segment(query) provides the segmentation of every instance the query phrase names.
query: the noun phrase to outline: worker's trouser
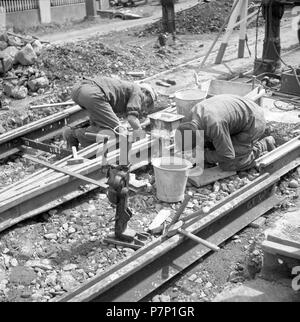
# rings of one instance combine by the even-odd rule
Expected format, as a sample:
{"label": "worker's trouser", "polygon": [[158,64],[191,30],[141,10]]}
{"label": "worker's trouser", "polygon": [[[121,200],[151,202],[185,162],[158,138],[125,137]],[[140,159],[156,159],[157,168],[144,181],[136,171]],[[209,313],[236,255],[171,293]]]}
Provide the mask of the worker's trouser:
{"label": "worker's trouser", "polygon": [[78,150],[79,146],[79,142],[82,148],[86,147],[96,142],[96,138],[90,137],[85,134],[86,132],[93,133],[95,134],[99,132],[99,128],[98,128],[94,126],[89,126],[91,127],[73,129],[69,127],[66,127],[63,132],[63,136],[67,144],[67,148],[69,149],[73,146],[75,146]]}
{"label": "worker's trouser", "polygon": [[229,171],[243,171],[251,168],[255,165],[255,160],[263,154],[263,153],[268,151],[268,147],[267,142],[263,139],[259,140],[263,135],[265,131],[266,125],[265,120],[256,120],[255,126],[248,131],[240,133],[237,135],[231,136],[232,143],[235,151],[235,159],[231,160],[226,160],[226,162],[219,162],[219,166],[224,170]]}
{"label": "worker's trouser", "polygon": [[108,102],[106,97],[98,85],[97,85],[92,81],[88,80],[84,80],[79,88],[79,93],[77,98],[76,103],[87,110],[90,118],[91,124],[98,124],[83,128],[72,129],[68,127],[65,129],[63,135],[67,143],[68,149],[72,146],[76,146],[78,148],[80,142],[81,147],[85,147],[92,144],[96,142],[96,139],[92,137],[86,135],[86,132],[92,133],[96,134],[103,130],[108,129],[112,130],[119,125],[119,119],[113,110],[112,106]]}
{"label": "worker's trouser", "polygon": [[95,136],[88,135],[88,133],[97,134],[102,134],[112,136],[114,135],[112,130],[106,129],[102,129],[96,126],[90,126],[86,128],[79,128],[73,129],[69,127],[65,127],[63,132],[63,136],[65,140],[67,143],[67,149],[71,149],[72,146],[75,146],[78,150],[79,146],[79,142],[82,148],[86,147],[94,143],[99,142],[98,140],[97,142],[97,137]]}

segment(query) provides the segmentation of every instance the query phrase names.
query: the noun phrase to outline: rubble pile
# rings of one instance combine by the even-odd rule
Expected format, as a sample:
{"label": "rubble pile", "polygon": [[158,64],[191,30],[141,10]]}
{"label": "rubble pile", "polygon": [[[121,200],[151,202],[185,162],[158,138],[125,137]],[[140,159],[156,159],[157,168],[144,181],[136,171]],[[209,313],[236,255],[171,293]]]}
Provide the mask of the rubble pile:
{"label": "rubble pile", "polygon": [[3,82],[3,92],[9,97],[16,99],[21,99],[26,98],[27,95],[33,93],[42,94],[49,85],[49,81],[44,72],[41,71],[35,66],[39,56],[42,52],[43,46],[40,41],[30,36],[14,36],[9,33],[4,33],[0,35],[0,58],[4,62],[0,64],[0,73],[4,75]]}
{"label": "rubble pile", "polygon": [[50,81],[58,81],[73,82],[83,76],[87,76],[91,77],[99,75],[108,76],[117,76],[128,79],[135,79],[126,73],[133,70],[148,70],[149,74],[153,71],[159,70],[160,60],[153,52],[146,52],[139,46],[123,46],[119,44],[114,47],[103,44],[99,38],[94,37],[90,39],[77,42],[73,44],[66,44],[63,46],[56,45],[48,48],[39,59],[39,63],[40,69],[46,71]]}
{"label": "rubble pile", "polygon": [[[209,3],[200,3],[191,8],[184,10],[180,12],[175,14],[176,28],[177,33],[188,33],[199,34],[218,31],[225,21],[226,18],[230,13],[233,2],[233,0],[224,0],[220,1],[213,1]],[[143,31],[138,33],[139,36],[145,36],[148,34],[152,35],[161,32],[162,28],[162,24],[161,20],[159,21],[147,26]]]}

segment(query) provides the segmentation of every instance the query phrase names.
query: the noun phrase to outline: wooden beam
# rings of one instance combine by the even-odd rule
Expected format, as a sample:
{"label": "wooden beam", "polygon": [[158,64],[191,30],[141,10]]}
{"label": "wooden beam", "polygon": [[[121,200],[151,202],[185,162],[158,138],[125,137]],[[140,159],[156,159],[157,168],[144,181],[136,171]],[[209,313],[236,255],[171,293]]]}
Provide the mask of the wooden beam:
{"label": "wooden beam", "polygon": [[262,242],[262,246],[261,244],[263,250],[268,253],[278,255],[282,255],[291,258],[300,259],[300,249],[295,247],[284,245],[266,240]]}
{"label": "wooden beam", "polygon": [[46,167],[54,170],[58,172],[63,173],[72,177],[74,177],[87,182],[98,186],[104,189],[107,189],[108,185],[102,183],[97,181],[90,178],[64,168],[59,167],[53,164],[51,164],[42,160],[38,159],[26,154],[24,154],[23,157],[31,161],[42,165]]}
{"label": "wooden beam", "polygon": [[275,243],[282,244],[282,245],[294,247],[299,249],[300,251],[300,241],[287,239],[287,238],[275,235],[271,234],[273,233],[268,233],[267,236],[267,240]]}
{"label": "wooden beam", "polygon": [[[45,180],[37,182],[33,182],[31,187],[29,187],[20,193],[17,189],[17,185],[15,186],[15,190],[11,189],[7,192],[3,192],[0,196],[1,199],[0,204],[0,214],[5,211],[27,200],[42,194],[53,189],[55,189],[64,184],[70,181],[70,177],[60,173],[58,173]],[[88,165],[81,165],[75,166],[77,171],[81,174],[85,175],[96,171],[100,170],[102,162],[102,156],[100,157],[89,161]],[[131,153],[135,154],[138,152],[148,148],[156,143],[158,139],[153,139],[149,140],[149,137],[145,139],[137,142],[133,146]],[[109,154],[107,159],[109,163],[115,163],[118,159],[120,154],[120,150],[115,150]]]}

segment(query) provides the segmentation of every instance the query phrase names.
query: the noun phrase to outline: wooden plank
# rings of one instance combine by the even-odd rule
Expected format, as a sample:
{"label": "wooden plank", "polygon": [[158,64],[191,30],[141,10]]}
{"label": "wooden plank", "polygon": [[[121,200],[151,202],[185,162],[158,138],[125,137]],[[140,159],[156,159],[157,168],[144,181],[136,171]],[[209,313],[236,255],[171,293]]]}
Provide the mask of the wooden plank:
{"label": "wooden plank", "polygon": [[[16,183],[13,184],[0,190],[0,200],[3,199],[1,193],[5,192],[6,194],[10,191],[12,195],[16,188],[17,189],[20,190],[21,187],[26,187],[30,184],[40,180],[42,180],[49,176],[54,174],[55,172],[54,170],[42,169]],[[103,148],[103,144],[99,144],[95,143],[79,151],[78,150],[78,155],[84,158],[88,158],[92,157],[98,152],[99,154],[102,153]],[[69,156],[55,163],[55,165],[63,165],[73,156]],[[23,127],[9,132],[14,136],[16,131],[23,133],[23,132],[28,125]],[[162,110],[168,112],[176,112],[176,108],[170,107]],[[65,110],[71,115],[74,108],[73,108]],[[75,111],[80,110],[80,108],[76,107]],[[1,135],[0,140],[3,139],[3,135]],[[142,124],[147,125],[147,121]],[[115,140],[110,143],[114,144]],[[62,112],[55,114],[57,115],[62,113]],[[40,124],[40,121],[35,122]],[[34,121],[31,125],[35,123]]]}
{"label": "wooden plank", "polygon": [[277,255],[281,255],[292,258],[299,259],[300,261],[300,249],[298,248],[277,243],[266,240],[262,242],[262,249],[268,253],[274,254]]}
{"label": "wooden plank", "polygon": [[[39,186],[44,183],[49,183],[53,181],[62,176],[62,175],[57,173],[53,170],[48,170],[43,169],[27,178],[13,185],[8,189],[7,188],[2,190],[4,194],[0,194],[0,200],[10,198],[10,196],[16,195]],[[79,151],[78,155],[85,158],[90,157],[96,154],[102,154],[103,148],[102,142],[100,145],[95,144],[90,147]],[[82,165],[74,166],[73,169],[77,171],[84,169],[88,164],[92,164],[96,160],[94,159],[92,160],[87,160],[86,164]],[[60,161],[55,163],[55,165],[67,165],[67,161],[72,157],[70,156]],[[116,157],[119,152],[119,149],[111,151],[108,155],[111,157],[111,162],[115,156]],[[135,149],[138,149],[140,144],[141,145],[148,141],[147,140],[142,140],[135,143]],[[117,140],[112,140],[109,145],[110,147],[115,146]]]}
{"label": "wooden plank", "polygon": [[[7,192],[12,189],[19,189],[22,187],[28,187],[31,183],[44,179],[49,176],[54,174],[56,172],[53,170],[44,168],[40,170],[21,180],[16,183],[13,184],[0,190],[0,201],[2,199],[1,194]],[[102,152],[103,144],[98,145],[97,143],[96,143],[92,145],[77,152],[80,157],[89,158],[94,156],[98,150]],[[71,155],[56,162],[55,161],[55,165],[63,165],[72,157]]]}
{"label": "wooden plank", "polygon": [[[1,212],[0,217],[0,232],[22,221],[48,211],[66,202],[77,198],[95,189],[99,189],[94,185],[89,184],[85,185],[85,189],[79,189],[81,182],[79,179],[74,178],[74,180],[58,186],[56,189],[48,190],[45,194],[40,194],[36,197],[25,201],[20,203],[4,212]],[[90,177],[97,180],[102,180],[104,175],[98,170],[97,170],[89,174]],[[133,166],[137,169],[145,164],[142,163],[138,163]]]}
{"label": "wooden plank", "polygon": [[[7,194],[8,193],[13,193],[17,190],[22,192],[22,187],[26,189],[31,185],[35,185],[39,182],[56,178],[57,174],[54,170],[44,168],[25,178],[16,183],[9,186],[10,187],[3,188],[0,192],[0,200],[4,199],[3,193]],[[99,144],[95,143],[77,152],[80,157],[87,158],[93,157],[97,153],[101,154],[103,150],[103,143]],[[58,166],[62,165],[66,165],[67,161],[72,157],[71,155],[55,163]],[[115,140],[110,143],[114,144]],[[75,167],[74,169],[79,169]]]}
{"label": "wooden plank", "polygon": [[[54,170],[45,168],[42,169],[21,180],[16,183],[13,184],[0,190],[0,200],[4,199],[4,194],[10,193],[13,194],[13,192],[18,191],[16,190],[21,191],[24,189],[28,189],[32,184],[36,184],[37,182],[41,182],[52,176],[56,173],[57,174]],[[90,150],[82,150],[77,153],[83,157],[89,157],[96,154],[97,148],[95,145],[93,148],[94,149],[92,154]],[[55,165],[59,166],[61,165],[65,165],[66,163],[72,156],[71,155],[57,162],[55,162]]]}
{"label": "wooden plank", "polygon": [[267,235],[267,240],[276,243],[281,244],[286,246],[290,246],[296,248],[298,248],[300,251],[300,242],[298,241],[285,238],[269,233]]}
{"label": "wooden plank", "polygon": [[192,169],[191,171],[190,169],[189,176],[189,182],[191,182],[194,186],[198,187],[198,188],[214,182],[218,180],[223,179],[230,176],[234,175],[237,173],[234,171],[225,171],[221,170],[219,166],[216,166],[216,167],[204,169],[203,173],[200,175],[194,174]]}
{"label": "wooden plank", "polygon": [[[34,197],[45,192],[56,188],[60,185],[70,181],[70,177],[63,174],[56,174],[59,175],[58,180],[52,180],[51,184],[42,182],[37,186],[32,189],[21,194],[21,196],[17,196],[6,194],[4,199],[2,199],[4,193],[1,197],[0,208],[0,214],[4,211],[19,204],[24,201]],[[102,159],[102,155],[101,157],[91,160],[91,163],[86,166],[84,165],[80,165],[81,167],[80,172],[78,169],[78,174],[86,175],[97,170],[101,169]],[[148,138],[137,142],[133,145],[133,149],[131,150],[131,154],[133,155],[142,150],[147,149],[151,146],[153,146],[158,139],[153,139],[149,140],[149,136]],[[115,163],[119,156],[119,150],[115,150],[110,154],[108,156],[108,163]]]}
{"label": "wooden plank", "polygon": [[24,153],[23,157],[29,160],[42,165],[46,167],[65,174],[69,176],[77,178],[84,181],[98,186],[104,189],[107,189],[108,185],[99,182],[95,180],[94,180],[70,170],[63,168],[57,166],[33,157],[29,155],[25,154]]}

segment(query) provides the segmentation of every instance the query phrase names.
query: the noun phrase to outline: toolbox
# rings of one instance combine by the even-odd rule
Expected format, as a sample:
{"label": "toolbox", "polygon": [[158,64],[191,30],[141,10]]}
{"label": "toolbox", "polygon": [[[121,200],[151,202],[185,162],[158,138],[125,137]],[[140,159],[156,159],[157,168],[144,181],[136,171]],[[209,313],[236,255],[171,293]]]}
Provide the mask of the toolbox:
{"label": "toolbox", "polygon": [[[300,69],[296,69],[294,73],[294,71],[291,71],[283,72],[281,76],[281,85],[280,92],[283,93],[299,96],[300,96]],[[296,77],[297,74],[297,79]]]}
{"label": "toolbox", "polygon": [[184,115],[171,113],[167,112],[157,112],[148,116],[150,120],[151,128],[151,129],[156,130],[166,131],[171,133],[173,131],[180,125],[181,121],[184,117]]}

